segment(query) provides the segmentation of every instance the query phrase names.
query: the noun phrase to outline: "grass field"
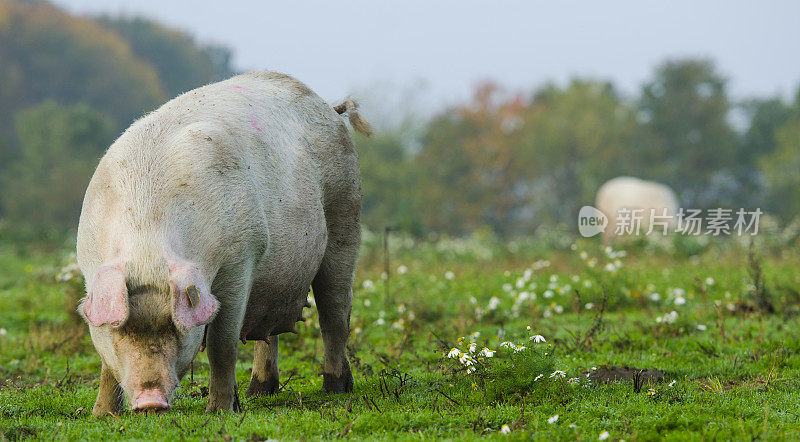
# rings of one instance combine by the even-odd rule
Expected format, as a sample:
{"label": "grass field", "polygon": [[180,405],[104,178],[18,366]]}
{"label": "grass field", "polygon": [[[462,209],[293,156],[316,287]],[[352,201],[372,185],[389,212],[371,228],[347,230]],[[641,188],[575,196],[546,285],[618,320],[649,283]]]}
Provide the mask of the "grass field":
{"label": "grass field", "polygon": [[[69,251],[18,254],[9,247],[0,247],[0,439],[229,439],[244,440],[318,438],[389,439],[474,438],[624,440],[681,439],[800,439],[800,327],[800,257],[797,246],[761,241],[754,254],[738,241],[675,240],[660,244],[633,244],[610,251],[597,242],[554,235],[502,243],[488,236],[421,244],[401,237],[390,242],[388,289],[380,238],[367,235],[356,282],[350,350],[356,388],[351,395],[322,394],[321,343],[313,308],[297,334],[281,336],[281,392],[272,397],[244,398],[254,344],[240,345],[238,375],[244,413],[205,415],[208,373],[207,356],[201,352],[173,399],[173,410],[165,415],[146,416],[129,413],[97,420],[91,416],[100,364],[84,326],[74,312],[83,285],[70,268],[56,277],[69,260]],[[605,382],[616,375],[626,380]]]}

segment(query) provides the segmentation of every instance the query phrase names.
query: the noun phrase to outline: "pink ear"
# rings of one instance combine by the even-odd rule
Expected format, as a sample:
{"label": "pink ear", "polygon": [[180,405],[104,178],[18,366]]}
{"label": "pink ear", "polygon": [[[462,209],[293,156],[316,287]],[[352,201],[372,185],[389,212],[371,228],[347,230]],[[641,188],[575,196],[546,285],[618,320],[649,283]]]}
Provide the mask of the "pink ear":
{"label": "pink ear", "polygon": [[185,333],[193,328],[211,321],[218,309],[218,302],[211,294],[205,279],[197,267],[189,263],[176,263],[171,266],[170,282],[172,295],[173,320],[177,327]]}
{"label": "pink ear", "polygon": [[98,327],[104,324],[109,324],[113,327],[119,327],[124,323],[128,316],[127,291],[124,273],[118,266],[103,265],[98,271],[94,278],[88,295],[84,300],[81,307],[84,317],[90,325]]}

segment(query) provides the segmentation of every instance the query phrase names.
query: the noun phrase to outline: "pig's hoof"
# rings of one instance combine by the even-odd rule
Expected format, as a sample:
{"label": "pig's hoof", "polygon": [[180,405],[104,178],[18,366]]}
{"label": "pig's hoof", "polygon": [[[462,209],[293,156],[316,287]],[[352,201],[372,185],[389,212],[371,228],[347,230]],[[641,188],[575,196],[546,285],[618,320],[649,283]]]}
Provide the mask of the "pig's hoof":
{"label": "pig's hoof", "polygon": [[98,418],[103,418],[117,416],[121,415],[122,409],[116,409],[108,407],[102,407],[94,406],[92,413],[93,417]]}
{"label": "pig's hoof", "polygon": [[108,404],[103,404],[96,402],[92,410],[92,415],[96,418],[102,418],[114,416],[119,416],[124,411],[122,406],[121,401],[113,401],[116,403]]}
{"label": "pig's hoof", "polygon": [[259,381],[253,377],[245,394],[248,397],[268,395],[276,394],[280,388],[280,384],[278,378],[272,377],[264,381]]}
{"label": "pig's hoof", "polygon": [[222,411],[226,411],[241,412],[241,408],[237,390],[235,386],[231,396],[226,397],[222,397],[211,395],[209,397],[209,403],[206,409],[206,413],[216,413]]}
{"label": "pig's hoof", "polygon": [[352,374],[349,365],[346,365],[340,376],[337,376],[333,374],[323,373],[323,387],[325,391],[332,393],[347,393],[352,391],[354,384]]}

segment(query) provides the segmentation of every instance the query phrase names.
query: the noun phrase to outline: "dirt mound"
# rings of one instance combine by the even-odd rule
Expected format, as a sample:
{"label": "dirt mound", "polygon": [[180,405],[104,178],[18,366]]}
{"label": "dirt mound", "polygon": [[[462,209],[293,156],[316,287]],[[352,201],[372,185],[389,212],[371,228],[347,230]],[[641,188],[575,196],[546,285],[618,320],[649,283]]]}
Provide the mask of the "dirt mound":
{"label": "dirt mound", "polygon": [[656,369],[642,369],[626,366],[622,367],[618,366],[602,366],[588,373],[589,380],[594,383],[604,383],[618,381],[633,381],[634,377],[638,374],[641,384],[654,383],[659,383],[665,381],[668,377],[664,371]]}

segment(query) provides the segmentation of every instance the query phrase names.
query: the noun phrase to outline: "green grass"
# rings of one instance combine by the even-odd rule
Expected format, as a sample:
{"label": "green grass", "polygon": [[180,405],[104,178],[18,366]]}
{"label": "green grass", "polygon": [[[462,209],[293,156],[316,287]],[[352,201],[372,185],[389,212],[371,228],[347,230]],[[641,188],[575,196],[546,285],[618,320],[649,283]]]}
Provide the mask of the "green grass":
{"label": "green grass", "polygon": [[[322,343],[313,309],[298,335],[282,335],[280,368],[285,389],[273,397],[244,398],[254,344],[240,345],[238,375],[244,413],[204,414],[208,367],[204,352],[195,361],[193,381],[187,376],[174,396],[172,412],[149,417],[130,413],[96,420],[90,413],[97,390],[100,362],[74,309],[81,294],[81,280],[57,281],[55,276],[68,260],[68,252],[18,255],[8,247],[0,250],[0,439],[295,439],[304,438],[399,439],[463,438],[596,440],[605,431],[611,440],[790,439],[800,438],[800,328],[800,255],[797,248],[764,245],[760,263],[765,293],[761,299],[752,289],[754,268],[746,249],[732,241],[707,244],[686,243],[629,245],[616,268],[605,268],[616,261],[596,242],[537,238],[504,243],[485,236],[420,245],[400,238],[392,242],[388,298],[384,285],[380,240],[367,235],[355,296],[350,350],[356,390],[351,394],[332,395],[321,392]],[[668,379],[635,389],[632,382],[591,383],[586,375],[608,365],[664,370]],[[453,346],[465,353],[474,338],[477,352],[485,346],[497,352],[476,362],[470,374],[458,360],[445,357]],[[504,340],[528,347],[517,353],[500,345]],[[533,333],[544,335],[546,344],[528,340]],[[770,302],[773,312],[759,304],[759,299]]]}

